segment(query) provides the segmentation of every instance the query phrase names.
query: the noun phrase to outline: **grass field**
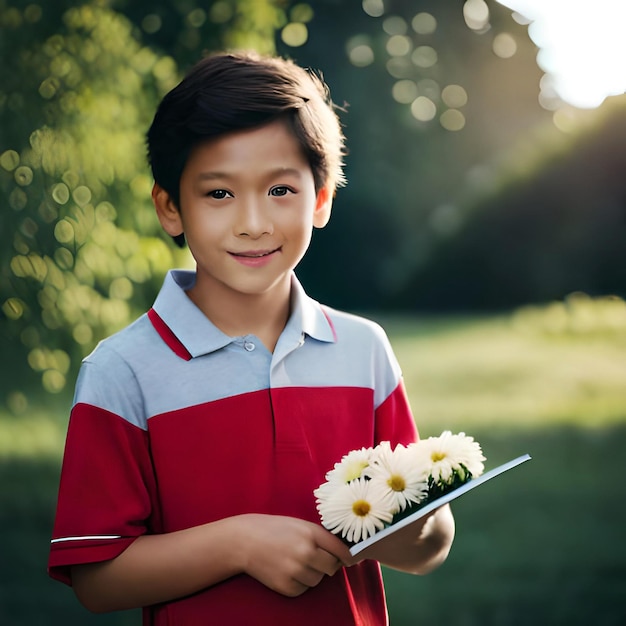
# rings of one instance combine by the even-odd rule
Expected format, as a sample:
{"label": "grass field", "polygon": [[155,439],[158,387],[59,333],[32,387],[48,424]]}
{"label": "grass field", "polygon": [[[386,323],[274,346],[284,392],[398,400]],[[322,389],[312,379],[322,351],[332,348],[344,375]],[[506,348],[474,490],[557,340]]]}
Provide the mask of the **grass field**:
{"label": "grass field", "polygon": [[[463,430],[480,440],[489,468],[528,451],[534,459],[456,501],[453,506],[458,536],[446,564],[425,578],[385,571],[392,626],[433,625],[459,626],[520,625],[616,626],[626,623],[626,543],[621,536],[626,525],[623,477],[626,473],[626,324],[606,313],[604,305],[585,316],[576,311],[524,310],[514,315],[481,319],[430,320],[401,318],[382,318],[400,360],[421,436],[438,435],[443,429]],[[137,612],[92,617],[79,606],[68,589],[47,579],[45,569],[66,417],[61,409],[51,409],[19,418],[0,415],[0,625],[29,626],[64,624],[105,624],[121,626],[139,623]]]}

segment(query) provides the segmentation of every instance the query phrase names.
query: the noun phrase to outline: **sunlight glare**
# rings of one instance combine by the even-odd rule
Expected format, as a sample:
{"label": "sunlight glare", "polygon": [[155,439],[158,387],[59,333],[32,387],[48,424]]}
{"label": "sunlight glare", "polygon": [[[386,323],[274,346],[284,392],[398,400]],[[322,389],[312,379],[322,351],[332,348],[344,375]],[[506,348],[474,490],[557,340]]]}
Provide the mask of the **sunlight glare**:
{"label": "sunlight glare", "polygon": [[606,97],[626,93],[626,39],[622,33],[626,20],[626,2],[622,0],[597,0],[592,3],[584,0],[497,0],[529,20],[529,36],[540,49],[537,59],[538,64],[551,78],[550,85],[562,100],[578,108],[594,108],[600,106]]}

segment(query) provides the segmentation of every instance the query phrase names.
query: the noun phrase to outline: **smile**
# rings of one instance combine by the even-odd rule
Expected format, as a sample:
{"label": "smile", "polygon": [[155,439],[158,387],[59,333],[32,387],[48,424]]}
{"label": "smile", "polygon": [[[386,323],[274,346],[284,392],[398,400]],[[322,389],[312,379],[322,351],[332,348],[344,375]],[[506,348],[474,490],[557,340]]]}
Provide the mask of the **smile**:
{"label": "smile", "polygon": [[236,253],[236,252],[229,253],[234,256],[249,258],[260,258],[271,255],[279,250],[281,248],[276,248],[278,249],[259,251],[249,251]]}
{"label": "smile", "polygon": [[251,250],[243,252],[231,252],[229,253],[234,259],[240,263],[248,266],[257,267],[264,265],[272,260],[275,254],[281,251],[281,247],[270,250]]}

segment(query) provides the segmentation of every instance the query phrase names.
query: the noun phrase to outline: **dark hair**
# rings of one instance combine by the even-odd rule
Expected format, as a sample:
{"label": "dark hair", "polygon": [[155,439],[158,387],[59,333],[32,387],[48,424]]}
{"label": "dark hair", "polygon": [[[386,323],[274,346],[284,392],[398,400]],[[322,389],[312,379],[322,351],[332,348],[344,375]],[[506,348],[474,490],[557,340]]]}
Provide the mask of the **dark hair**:
{"label": "dark hair", "polygon": [[[344,138],[327,85],[319,75],[286,59],[246,52],[242,53],[225,53],[208,56],[197,63],[180,83],[165,96],[159,106],[147,135],[148,158],[155,182],[161,186],[178,206],[180,178],[191,152],[199,143],[234,131],[257,127],[283,117],[301,145],[313,173],[316,191],[327,185],[333,193],[336,187],[345,184],[343,172]],[[174,238],[177,244],[184,245],[184,234]]]}

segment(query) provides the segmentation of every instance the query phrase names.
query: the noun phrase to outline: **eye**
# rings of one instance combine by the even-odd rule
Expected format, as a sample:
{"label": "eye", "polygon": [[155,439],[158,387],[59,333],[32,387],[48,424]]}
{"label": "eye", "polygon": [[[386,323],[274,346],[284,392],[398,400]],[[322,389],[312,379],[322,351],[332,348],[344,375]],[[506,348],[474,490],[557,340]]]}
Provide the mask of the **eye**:
{"label": "eye", "polygon": [[269,196],[280,197],[284,196],[290,193],[295,193],[294,190],[289,187],[285,186],[276,186],[271,188],[269,192]]}
{"label": "eye", "polygon": [[231,193],[223,189],[216,189],[207,193],[206,196],[214,199],[219,200],[224,199],[230,196],[232,197]]}

